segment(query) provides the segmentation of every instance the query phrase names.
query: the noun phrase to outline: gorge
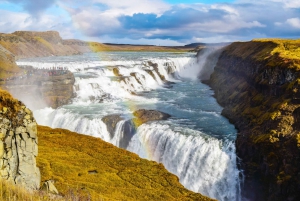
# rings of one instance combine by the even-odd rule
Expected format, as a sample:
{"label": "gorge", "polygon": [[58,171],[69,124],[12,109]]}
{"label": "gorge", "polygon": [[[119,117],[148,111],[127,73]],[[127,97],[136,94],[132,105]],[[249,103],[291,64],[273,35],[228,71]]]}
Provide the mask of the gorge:
{"label": "gorge", "polygon": [[[22,89],[28,87],[34,91],[50,93],[40,96],[50,108],[37,107],[34,113],[38,123],[54,127],[67,128],[74,131],[101,138],[115,145],[136,153],[143,157],[163,163],[167,169],[178,176],[180,181],[185,187],[220,200],[299,200],[299,147],[299,128],[298,124],[299,114],[299,52],[299,40],[258,40],[248,42],[236,42],[218,50],[201,49],[196,58],[195,53],[174,54],[166,53],[143,53],[109,52],[89,53],[85,50],[83,55],[53,57],[27,58],[18,60],[17,64],[25,69],[30,66],[34,69],[49,71],[55,66],[69,71],[63,75],[37,78],[38,82],[29,86],[30,78],[22,83],[11,82],[3,85],[16,96],[21,95]],[[138,109],[157,110],[170,114],[170,118],[162,121],[154,116],[158,121],[145,123],[145,120],[133,119],[143,115],[133,115]],[[55,141],[62,131],[57,129],[52,136]],[[44,53],[33,53],[29,56],[51,56]],[[22,69],[15,68],[14,72],[5,74],[23,73]],[[41,37],[51,44],[58,41]],[[229,119],[235,125],[236,130],[221,114]],[[64,54],[78,54],[70,49]],[[218,102],[224,109],[218,106],[212,96],[215,96]],[[199,78],[215,91],[197,80]],[[42,134],[47,128],[39,127]],[[54,176],[60,182],[61,177]]]}

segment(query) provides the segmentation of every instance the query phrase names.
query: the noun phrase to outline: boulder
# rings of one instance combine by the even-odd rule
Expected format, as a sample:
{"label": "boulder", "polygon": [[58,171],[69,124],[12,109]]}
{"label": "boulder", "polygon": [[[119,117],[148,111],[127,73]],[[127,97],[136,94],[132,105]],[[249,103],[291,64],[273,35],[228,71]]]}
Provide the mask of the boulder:
{"label": "boulder", "polygon": [[134,123],[137,127],[144,123],[151,121],[160,120],[165,120],[171,117],[172,116],[166,113],[154,110],[149,110],[141,109],[136,111],[132,114],[136,117],[133,119]]}
{"label": "boulder", "polygon": [[111,115],[108,115],[102,118],[101,120],[105,123],[107,127],[107,131],[109,132],[111,138],[113,137],[116,126],[119,121],[124,120],[124,118],[122,118],[120,114],[115,114]]}
{"label": "boulder", "polygon": [[57,189],[56,188],[54,184],[51,180],[46,181],[43,185],[42,188],[42,190],[48,191],[46,192],[48,193],[55,194],[59,194]]}

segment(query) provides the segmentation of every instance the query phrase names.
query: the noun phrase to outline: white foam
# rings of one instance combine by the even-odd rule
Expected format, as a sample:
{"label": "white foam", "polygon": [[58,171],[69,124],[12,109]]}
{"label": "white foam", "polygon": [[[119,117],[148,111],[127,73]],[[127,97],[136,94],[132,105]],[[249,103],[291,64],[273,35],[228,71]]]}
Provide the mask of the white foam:
{"label": "white foam", "polygon": [[183,135],[177,132],[174,132],[169,126],[158,123],[151,123],[149,124],[145,124],[139,127],[137,133],[130,142],[128,149],[129,150],[140,155],[141,156],[164,164],[167,169],[179,177],[181,183],[187,188],[193,191],[198,192],[213,198],[223,201],[239,200],[240,189],[239,182],[239,171],[236,166],[236,156],[234,143],[230,142],[223,143],[221,141],[211,137],[205,136],[198,131],[198,135]]}

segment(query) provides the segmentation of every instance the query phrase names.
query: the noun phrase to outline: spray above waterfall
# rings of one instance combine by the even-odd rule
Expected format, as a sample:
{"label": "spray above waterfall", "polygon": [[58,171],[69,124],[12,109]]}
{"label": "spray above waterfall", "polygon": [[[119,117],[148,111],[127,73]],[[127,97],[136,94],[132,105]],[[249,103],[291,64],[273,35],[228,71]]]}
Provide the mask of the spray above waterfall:
{"label": "spray above waterfall", "polygon": [[[236,166],[236,156],[233,142],[236,135],[234,127],[221,114],[222,108],[217,104],[209,87],[196,80],[203,74],[203,69],[207,68],[208,62],[215,52],[210,50],[196,57],[195,53],[176,54],[168,53],[106,53],[105,57],[100,57],[96,54],[87,54],[68,57],[41,58],[19,61],[18,64],[30,65],[36,68],[47,68],[55,63],[72,71],[76,80],[74,85],[75,97],[71,104],[55,109],[47,108],[33,112],[38,116],[39,123],[53,127],[67,128],[73,131],[100,138],[115,145],[136,153],[145,158],[163,163],[168,170],[178,176],[182,184],[187,188],[220,200],[239,200],[239,171]],[[170,114],[171,118],[164,121],[146,123],[141,125],[134,123],[132,113],[139,109],[158,110]],[[106,119],[109,115],[111,120]]]}

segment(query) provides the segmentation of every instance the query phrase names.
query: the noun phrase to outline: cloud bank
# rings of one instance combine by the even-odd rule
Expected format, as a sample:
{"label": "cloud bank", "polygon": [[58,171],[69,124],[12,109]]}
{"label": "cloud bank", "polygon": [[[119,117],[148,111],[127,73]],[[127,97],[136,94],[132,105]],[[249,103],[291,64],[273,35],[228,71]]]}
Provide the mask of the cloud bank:
{"label": "cloud bank", "polygon": [[12,0],[8,1],[0,0],[0,8],[1,12],[5,17],[0,20],[0,28],[6,32],[18,30],[57,30],[62,32],[63,37],[84,37],[103,42],[116,42],[120,43],[124,42],[151,43],[151,41],[156,44],[184,44],[194,42],[221,42],[241,40],[251,40],[252,38],[273,37],[282,37],[295,38],[300,37],[300,2],[297,0],[268,0],[257,2],[246,0],[238,0],[232,3],[200,4],[202,3],[186,4],[169,4],[161,0],[137,0],[119,1],[97,0],[78,1],[64,0],[51,0],[47,1],[37,0],[32,1],[26,0]]}

